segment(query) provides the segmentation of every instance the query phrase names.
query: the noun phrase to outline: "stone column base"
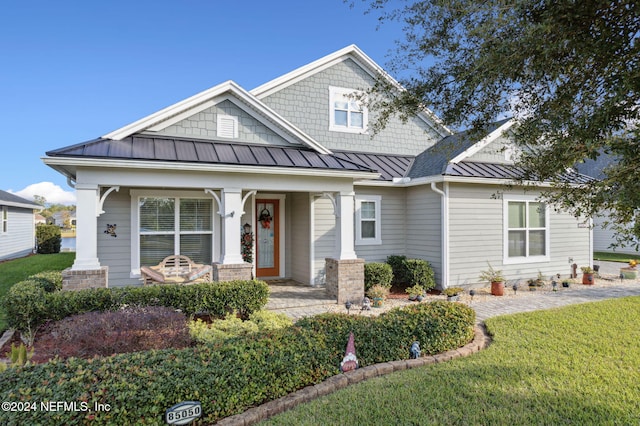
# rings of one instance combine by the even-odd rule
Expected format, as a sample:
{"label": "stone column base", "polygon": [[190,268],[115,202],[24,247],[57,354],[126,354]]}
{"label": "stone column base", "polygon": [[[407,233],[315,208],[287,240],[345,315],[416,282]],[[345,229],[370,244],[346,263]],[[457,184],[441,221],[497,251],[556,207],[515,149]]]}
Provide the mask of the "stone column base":
{"label": "stone column base", "polygon": [[104,266],[99,269],[85,270],[74,270],[69,268],[62,271],[63,281],[62,290],[78,290],[90,288],[108,288],[108,266]]}
{"label": "stone column base", "polygon": [[327,295],[336,298],[338,304],[342,304],[348,301],[355,303],[360,303],[364,297],[364,259],[348,259],[342,260],[327,258],[325,259]]}
{"label": "stone column base", "polygon": [[246,262],[241,264],[229,264],[213,263],[213,281],[220,282],[224,281],[245,280],[249,280],[253,279],[252,272],[252,265]]}

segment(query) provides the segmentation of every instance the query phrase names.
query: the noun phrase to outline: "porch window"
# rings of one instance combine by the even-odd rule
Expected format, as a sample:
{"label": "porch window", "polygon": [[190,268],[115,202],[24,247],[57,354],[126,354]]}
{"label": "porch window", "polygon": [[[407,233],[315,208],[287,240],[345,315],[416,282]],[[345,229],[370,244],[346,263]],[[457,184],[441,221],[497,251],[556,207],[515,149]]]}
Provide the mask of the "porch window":
{"label": "porch window", "polygon": [[7,233],[8,231],[8,206],[1,206],[1,222],[0,233]]}
{"label": "porch window", "polygon": [[358,245],[368,245],[381,244],[381,216],[380,214],[381,196],[355,196],[356,210],[355,212],[356,218],[355,222],[356,226],[356,239],[355,243]]}
{"label": "porch window", "polygon": [[548,210],[546,204],[535,200],[505,200],[505,221],[506,225],[505,236],[505,263],[513,263],[543,261],[549,260],[549,239]]}
{"label": "porch window", "polygon": [[153,265],[158,263],[166,256],[177,254],[186,255],[197,263],[209,264],[212,260],[212,201],[207,199],[200,199],[169,197],[141,197],[139,205],[140,241],[140,265]]}
{"label": "porch window", "polygon": [[354,99],[351,95],[359,92],[352,89],[330,87],[330,130],[335,131],[361,133],[366,130],[368,115],[368,111],[365,105],[361,101]]}

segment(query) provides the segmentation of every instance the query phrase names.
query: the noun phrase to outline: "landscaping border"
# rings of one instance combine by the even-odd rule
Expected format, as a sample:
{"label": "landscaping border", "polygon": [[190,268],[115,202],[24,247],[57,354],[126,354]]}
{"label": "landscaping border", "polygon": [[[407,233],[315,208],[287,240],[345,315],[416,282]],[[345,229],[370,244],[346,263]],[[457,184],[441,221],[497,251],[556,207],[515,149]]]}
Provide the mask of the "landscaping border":
{"label": "landscaping border", "polygon": [[452,360],[452,359],[473,354],[488,347],[491,342],[491,338],[483,323],[474,325],[474,339],[465,346],[435,355],[426,356],[415,359],[400,360],[376,364],[333,376],[316,385],[311,385],[285,396],[250,409],[242,413],[221,419],[216,425],[227,426],[250,426],[302,404],[365,380],[399,371]]}

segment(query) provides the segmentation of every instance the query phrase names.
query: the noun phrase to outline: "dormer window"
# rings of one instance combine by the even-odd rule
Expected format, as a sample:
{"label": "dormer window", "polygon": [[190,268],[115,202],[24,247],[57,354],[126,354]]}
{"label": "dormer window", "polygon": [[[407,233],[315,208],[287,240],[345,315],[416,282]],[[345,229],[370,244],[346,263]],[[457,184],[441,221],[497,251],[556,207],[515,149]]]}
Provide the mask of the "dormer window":
{"label": "dormer window", "polygon": [[353,89],[333,87],[329,87],[330,94],[329,98],[330,102],[330,126],[329,130],[342,132],[365,133],[368,117],[368,112],[366,107],[361,101],[352,97],[360,92]]}

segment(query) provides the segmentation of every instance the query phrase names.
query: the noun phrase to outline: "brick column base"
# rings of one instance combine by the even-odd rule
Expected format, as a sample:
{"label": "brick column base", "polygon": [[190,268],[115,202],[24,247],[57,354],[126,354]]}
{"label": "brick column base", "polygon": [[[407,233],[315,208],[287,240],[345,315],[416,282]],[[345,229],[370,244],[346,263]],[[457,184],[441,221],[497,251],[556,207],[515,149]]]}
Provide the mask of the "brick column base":
{"label": "brick column base", "polygon": [[220,282],[224,281],[245,280],[250,280],[253,278],[252,273],[252,265],[246,262],[241,264],[227,264],[213,263],[213,281]]}
{"label": "brick column base", "polygon": [[63,285],[62,290],[78,290],[90,288],[108,288],[108,266],[104,266],[99,269],[87,270],[73,270],[69,268],[62,271],[63,281]]}
{"label": "brick column base", "polygon": [[325,259],[327,295],[336,298],[338,305],[349,301],[356,303],[360,303],[364,296],[364,259],[348,259],[342,260],[327,258]]}

